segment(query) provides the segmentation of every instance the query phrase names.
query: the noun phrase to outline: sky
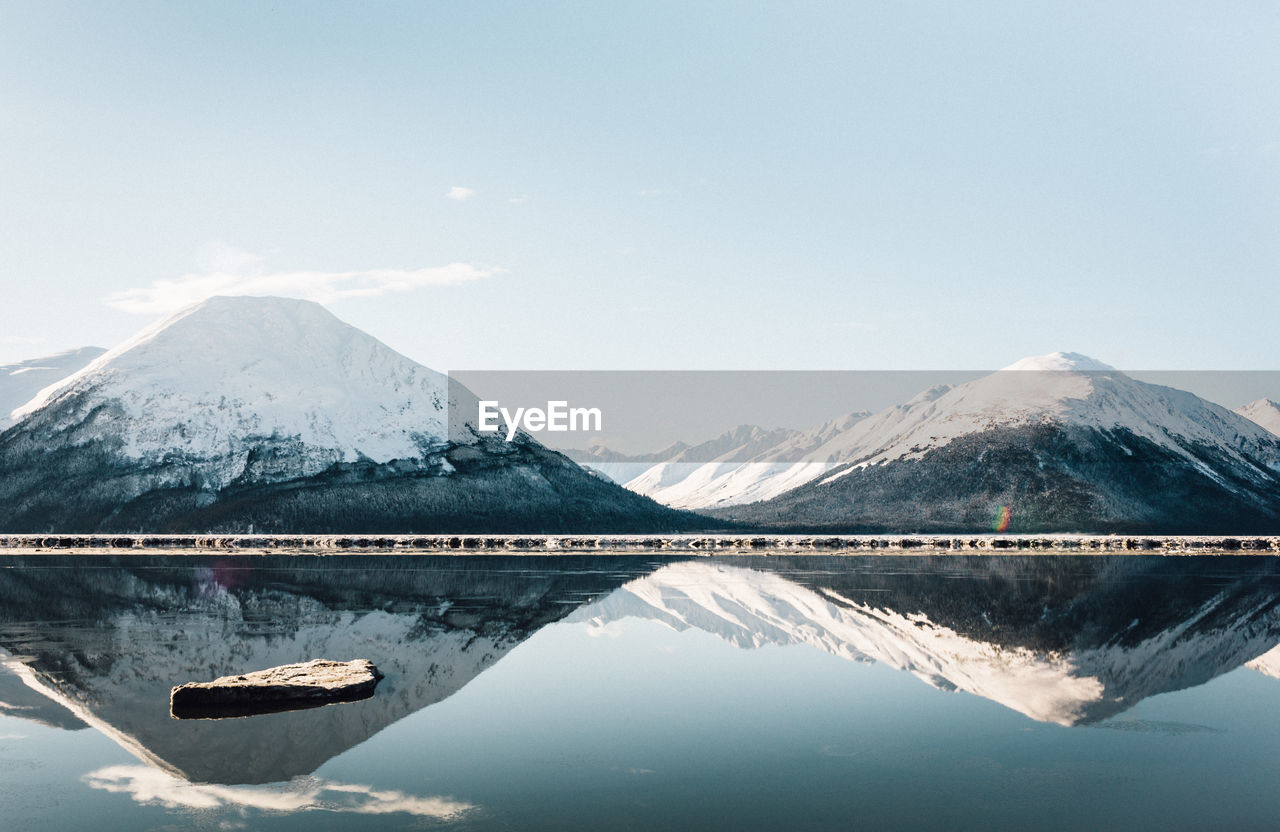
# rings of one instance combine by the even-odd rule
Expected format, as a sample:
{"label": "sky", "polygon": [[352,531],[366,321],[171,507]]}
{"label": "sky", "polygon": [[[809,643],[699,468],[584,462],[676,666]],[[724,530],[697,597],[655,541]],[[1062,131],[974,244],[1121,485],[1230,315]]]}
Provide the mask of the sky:
{"label": "sky", "polygon": [[88,344],[111,347],[171,308],[216,292],[311,297],[403,353],[438,370],[596,369],[771,370],[996,369],[1026,355],[1076,350],[1123,369],[1280,369],[1273,328],[1280,303],[1280,7],[1264,3],[632,3],[0,2],[0,363]]}

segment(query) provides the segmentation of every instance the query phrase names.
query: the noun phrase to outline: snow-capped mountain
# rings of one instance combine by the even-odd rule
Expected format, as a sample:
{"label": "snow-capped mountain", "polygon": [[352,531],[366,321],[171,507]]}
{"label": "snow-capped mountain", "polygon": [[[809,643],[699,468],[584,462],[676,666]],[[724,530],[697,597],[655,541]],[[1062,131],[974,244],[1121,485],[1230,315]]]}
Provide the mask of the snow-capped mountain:
{"label": "snow-capped mountain", "polygon": [[161,321],[41,391],[11,413],[16,424],[0,435],[0,498],[8,507],[0,526],[13,531],[172,530],[424,531],[429,530],[590,528],[593,522],[636,528],[670,528],[675,515],[591,475],[522,434],[508,444],[501,435],[475,432],[476,397],[446,377],[401,355],[312,302],[279,298],[220,297],[201,302]]}
{"label": "snow-capped mountain", "polygon": [[310,476],[340,462],[425,459],[448,442],[448,379],[392,351],[372,337],[340,321],[318,303],[282,298],[216,297],[183,310],[155,324],[102,355],[77,372],[49,386],[11,413],[16,422],[37,414],[41,429],[52,434],[70,431],[112,444],[124,458],[152,465],[177,457],[187,461],[184,472],[217,491],[244,473],[252,449],[285,444],[291,451],[280,476]]}
{"label": "snow-capped mountain", "polygon": [[84,347],[48,356],[0,366],[0,432],[12,425],[14,421],[10,414],[15,409],[23,405],[44,388],[76,372],[105,352],[101,347]]}
{"label": "snow-capped mountain", "polygon": [[577,450],[566,452],[572,458],[595,464],[620,463],[651,463],[671,458],[692,447],[680,440],[659,451],[643,454],[627,454],[612,450],[602,443],[593,443],[584,450]]}
{"label": "snow-capped mountain", "polygon": [[[677,629],[698,628],[746,650],[767,645],[807,645],[850,661],[878,662],[908,672],[942,691],[963,691],[990,699],[1033,719],[1065,725],[1089,724],[1116,715],[1149,696],[1200,684],[1249,662],[1255,667],[1280,640],[1280,607],[1274,585],[1262,586],[1251,572],[1230,586],[1178,580],[1180,564],[1154,568],[1136,558],[1120,564],[1076,563],[1070,576],[1059,574],[1061,564],[1023,560],[1006,576],[966,561],[944,568],[917,558],[884,582],[848,571],[847,564],[815,578],[811,562],[805,580],[832,581],[833,575],[852,576],[851,586],[803,585],[791,579],[786,566],[751,569],[706,562],[673,563],[628,584],[567,619],[602,627],[625,617],[652,619]],[[933,578],[947,583],[930,591]]]}
{"label": "snow-capped mountain", "polygon": [[842,462],[837,439],[869,414],[859,411],[831,420],[806,431],[783,429],[767,430],[754,426],[741,426],[701,445],[695,446],[655,464],[625,483],[627,488],[675,508],[698,509],[722,507],[766,499],[796,487],[831,470]]}
{"label": "snow-capped mountain", "polygon": [[953,388],[929,390],[903,408],[894,408],[864,423],[844,437],[852,453],[860,457],[857,469],[903,458],[917,458],[962,436],[997,428],[1052,424],[1130,433],[1192,460],[1188,444],[1201,443],[1219,447],[1238,460],[1246,449],[1280,463],[1267,437],[1226,410],[1185,391],[1139,382],[1096,360],[1074,353],[1058,353],[1023,359],[996,373]]}
{"label": "snow-capped mountain", "polygon": [[768,455],[779,446],[795,439],[800,432],[787,429],[769,429],[743,424],[711,439],[654,461],[652,465],[623,482],[630,489],[669,505],[684,507],[700,506],[700,502],[693,494],[707,483],[745,466],[753,466],[755,460]]}
{"label": "snow-capped mountain", "polygon": [[568,457],[588,469],[598,473],[619,484],[624,484],[649,468],[656,463],[671,459],[688,449],[690,445],[678,440],[662,450],[640,454],[628,454],[616,451],[601,443],[594,443],[585,449],[566,449],[561,451]]}
{"label": "snow-capped mountain", "polygon": [[1237,408],[1235,412],[1256,423],[1275,435],[1280,435],[1280,404],[1268,398],[1262,398]]}
{"label": "snow-capped mountain", "polygon": [[993,517],[1007,507],[1010,528],[1025,530],[1241,531],[1280,528],[1280,439],[1241,415],[1181,390],[1141,382],[1089,358],[1068,352],[1021,360],[1006,369],[955,387],[930,389],[911,401],[857,422],[827,447],[847,463],[767,502],[717,513],[771,525],[917,530],[990,530]]}

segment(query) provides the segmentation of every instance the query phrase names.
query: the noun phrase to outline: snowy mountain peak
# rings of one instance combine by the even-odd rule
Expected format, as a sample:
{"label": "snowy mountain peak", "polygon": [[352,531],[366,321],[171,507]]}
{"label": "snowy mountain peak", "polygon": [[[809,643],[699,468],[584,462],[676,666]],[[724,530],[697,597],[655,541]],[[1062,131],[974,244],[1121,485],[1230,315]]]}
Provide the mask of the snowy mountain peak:
{"label": "snowy mountain peak", "polygon": [[1001,371],[1065,372],[1106,372],[1115,371],[1113,367],[1083,354],[1071,352],[1057,352],[1046,355],[1026,357],[1006,367]]}
{"label": "snowy mountain peak", "polygon": [[68,377],[46,388],[12,414],[16,420],[40,418],[42,429],[86,440],[103,439],[132,460],[195,462],[211,487],[220,487],[243,470],[248,452],[265,444],[289,447],[308,476],[337,462],[422,458],[428,449],[443,444],[447,436],[447,382],[444,376],[409,360],[310,301],[270,297],[216,297],[187,308],[147,328]]}
{"label": "snowy mountain peak", "polygon": [[[301,347],[328,347],[325,354],[316,355],[312,364],[332,355],[351,334],[364,335],[339,320],[323,307],[311,301],[273,297],[216,297],[191,305],[147,327],[113,349],[105,352],[78,372],[42,390],[37,396],[12,414],[18,419],[48,404],[62,392],[75,387],[83,379],[106,372],[143,369],[157,370],[157,359],[179,359],[183,369],[169,375],[181,377],[196,364],[206,371],[205,377],[187,379],[193,384],[211,381],[208,370],[222,377],[230,365],[239,365],[245,360],[299,352]],[[305,344],[298,335],[306,336]]]}
{"label": "snowy mountain peak", "polygon": [[1235,412],[1259,425],[1273,434],[1280,435],[1280,404],[1268,398],[1262,398],[1236,409]]}
{"label": "snowy mountain peak", "polygon": [[[1067,352],[1023,359],[1002,370],[952,388],[941,395],[889,409],[860,423],[846,437],[850,449],[845,458],[859,458],[860,469],[901,458],[917,458],[960,437],[993,429],[1053,424],[1109,432],[1126,432],[1178,453],[1198,468],[1204,467],[1189,447],[1212,447],[1252,469],[1254,459],[1267,460],[1271,468],[1280,470],[1280,462],[1273,436],[1236,414],[1185,391],[1141,382],[1086,356]],[[850,468],[831,479],[851,472]]]}
{"label": "snowy mountain peak", "polygon": [[915,396],[905,403],[906,407],[931,402],[939,398],[954,389],[952,384],[939,384],[926,389]]}

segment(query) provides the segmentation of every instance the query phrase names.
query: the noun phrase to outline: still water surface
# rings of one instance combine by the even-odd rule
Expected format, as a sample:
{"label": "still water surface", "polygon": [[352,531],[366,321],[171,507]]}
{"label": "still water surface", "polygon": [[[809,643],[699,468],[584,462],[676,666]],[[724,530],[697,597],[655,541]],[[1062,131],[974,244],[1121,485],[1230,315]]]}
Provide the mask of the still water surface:
{"label": "still water surface", "polygon": [[[534,557],[43,557],[0,557],[0,823],[5,829],[760,829],[1121,829],[1278,828],[1280,819],[1280,620],[1280,559],[1265,557]],[[372,699],[316,709],[227,720],[174,720],[167,711],[171,685],[315,658],[371,658],[386,675]]]}

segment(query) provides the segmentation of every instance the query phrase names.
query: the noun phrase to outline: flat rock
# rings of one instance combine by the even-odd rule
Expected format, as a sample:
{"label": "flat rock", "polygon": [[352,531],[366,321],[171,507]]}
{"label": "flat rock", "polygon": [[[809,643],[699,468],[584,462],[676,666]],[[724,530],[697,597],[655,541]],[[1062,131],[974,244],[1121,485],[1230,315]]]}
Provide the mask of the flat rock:
{"label": "flat rock", "polygon": [[369,660],[359,659],[345,662],[318,659],[307,662],[280,666],[238,675],[221,677],[209,682],[191,682],[171,688],[171,715],[177,718],[215,718],[227,716],[240,716],[318,706],[331,702],[352,701],[369,697],[383,675]]}

